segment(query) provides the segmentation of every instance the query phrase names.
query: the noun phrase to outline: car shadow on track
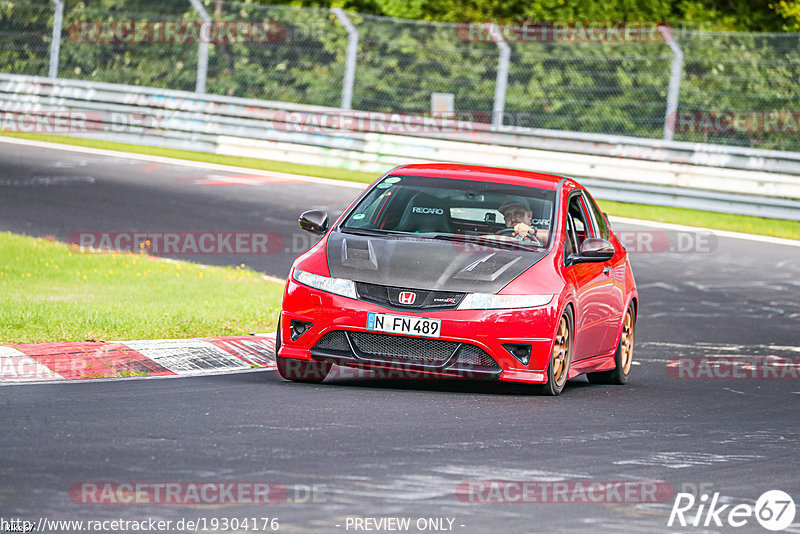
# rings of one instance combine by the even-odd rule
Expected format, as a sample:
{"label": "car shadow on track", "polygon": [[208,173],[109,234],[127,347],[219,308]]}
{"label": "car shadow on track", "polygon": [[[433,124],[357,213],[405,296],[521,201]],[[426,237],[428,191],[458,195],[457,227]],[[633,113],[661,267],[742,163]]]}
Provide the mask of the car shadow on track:
{"label": "car shadow on track", "polygon": [[[403,379],[365,376],[356,378],[328,378],[321,384],[298,384],[281,379],[275,371],[267,371],[263,373],[250,373],[251,381],[264,381],[275,382],[282,385],[301,387],[319,387],[362,388],[392,390],[426,391],[440,393],[455,393],[501,395],[515,395],[522,396],[539,394],[536,385],[519,383],[449,379]],[[588,383],[584,377],[579,377],[568,382],[562,395],[569,395],[569,393],[599,387]]]}

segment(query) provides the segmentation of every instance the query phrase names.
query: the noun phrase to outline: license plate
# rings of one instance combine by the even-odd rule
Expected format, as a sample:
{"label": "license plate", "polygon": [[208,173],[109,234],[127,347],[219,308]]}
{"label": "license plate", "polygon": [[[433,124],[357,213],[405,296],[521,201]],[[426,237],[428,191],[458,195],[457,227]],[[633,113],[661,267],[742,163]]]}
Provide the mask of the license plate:
{"label": "license plate", "polygon": [[437,338],[440,336],[440,320],[417,317],[375,313],[369,312],[367,320],[367,330],[403,334],[426,337]]}

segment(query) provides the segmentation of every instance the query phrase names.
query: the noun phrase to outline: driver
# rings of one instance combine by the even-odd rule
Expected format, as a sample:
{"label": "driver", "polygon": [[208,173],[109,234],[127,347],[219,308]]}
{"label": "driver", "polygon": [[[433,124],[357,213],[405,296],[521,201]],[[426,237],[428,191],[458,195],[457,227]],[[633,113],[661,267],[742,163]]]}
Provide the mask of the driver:
{"label": "driver", "polygon": [[503,215],[506,228],[513,228],[513,235],[519,239],[525,241],[525,240],[540,244],[536,236],[536,229],[530,226],[532,218],[532,212],[526,199],[523,198],[511,201],[504,204],[497,209]]}

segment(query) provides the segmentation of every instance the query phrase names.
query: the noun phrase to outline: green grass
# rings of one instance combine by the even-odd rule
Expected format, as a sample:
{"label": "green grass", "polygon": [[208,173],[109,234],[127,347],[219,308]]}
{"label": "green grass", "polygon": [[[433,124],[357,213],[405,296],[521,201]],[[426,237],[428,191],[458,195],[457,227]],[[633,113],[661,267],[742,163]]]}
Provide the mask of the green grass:
{"label": "green grass", "polygon": [[[334,179],[348,180],[363,183],[370,183],[377,178],[377,174],[326,167],[230,156],[223,156],[197,152],[126,144],[63,136],[9,132],[1,132],[6,136],[62,143],[74,145],[198,161]],[[716,213],[697,210],[623,203],[610,201],[600,201],[601,208],[611,215],[693,226],[779,237],[800,240],[800,222]]]}
{"label": "green grass", "polygon": [[678,224],[769,236],[800,240],[800,222],[703,211],[669,207],[622,203],[613,201],[597,200],[601,209],[610,215]]}
{"label": "green grass", "polygon": [[71,250],[66,244],[7,233],[0,234],[0,343],[179,338],[258,333],[274,330],[283,289],[282,284],[263,280],[260,274],[241,266],[234,268],[211,267],[185,262],[164,261],[138,254],[82,254]]}

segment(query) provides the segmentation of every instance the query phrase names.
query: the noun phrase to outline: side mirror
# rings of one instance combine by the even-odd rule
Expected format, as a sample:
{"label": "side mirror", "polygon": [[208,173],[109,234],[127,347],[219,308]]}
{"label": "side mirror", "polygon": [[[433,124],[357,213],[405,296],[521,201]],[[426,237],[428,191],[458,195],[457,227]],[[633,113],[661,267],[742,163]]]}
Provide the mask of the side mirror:
{"label": "side mirror", "polygon": [[596,259],[599,261],[605,261],[609,260],[614,256],[615,252],[613,244],[607,240],[599,238],[586,238],[580,248],[580,254],[585,257]]}
{"label": "side mirror", "polygon": [[318,235],[324,235],[328,228],[328,214],[320,210],[310,210],[301,214],[298,220],[299,225],[302,230]]}
{"label": "side mirror", "polygon": [[613,258],[615,251],[613,244],[608,240],[597,238],[587,238],[581,245],[579,254],[570,254],[567,259],[567,265],[588,262],[602,262],[607,261]]}

